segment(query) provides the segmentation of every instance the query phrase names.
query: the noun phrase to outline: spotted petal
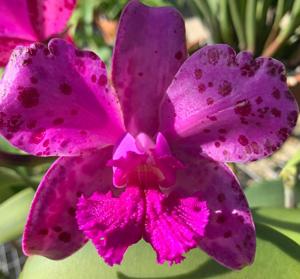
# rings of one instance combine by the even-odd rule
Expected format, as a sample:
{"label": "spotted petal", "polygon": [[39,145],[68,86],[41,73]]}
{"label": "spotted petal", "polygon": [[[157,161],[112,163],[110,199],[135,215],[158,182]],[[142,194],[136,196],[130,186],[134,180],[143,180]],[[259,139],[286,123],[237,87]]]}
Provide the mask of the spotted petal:
{"label": "spotted petal", "polygon": [[258,159],[271,154],[282,144],[295,126],[298,114],[298,108],[293,96],[289,92],[285,81],[284,66],[278,61],[271,58],[261,58],[254,59],[248,52],[242,52],[236,55],[232,48],[225,45],[214,45],[203,48],[190,57],[181,67],[172,84],[168,89],[166,97],[161,107],[161,131],[168,134],[171,141],[176,135],[178,140],[192,145],[201,146],[205,154],[219,161],[231,161],[244,162]]}
{"label": "spotted petal", "polygon": [[75,216],[77,200],[83,195],[86,197],[90,196],[94,191],[103,192],[107,192],[110,188],[112,176],[111,168],[106,167],[106,163],[113,153],[111,147],[80,157],[62,157],[55,162],[46,174],[41,183],[34,198],[26,226],[23,238],[23,250],[27,256],[36,254],[45,256],[52,259],[60,259],[68,256],[80,248],[87,240],[83,233],[79,230]]}
{"label": "spotted petal", "polygon": [[120,21],[118,33],[112,61],[112,79],[120,99],[124,115],[126,128],[133,135],[143,132],[149,135],[153,135],[157,132],[158,124],[158,107],[165,92],[173,77],[186,57],[185,36],[184,25],[183,20],[176,10],[172,8],[152,8],[145,6],[136,0],[132,0],[124,10]]}
{"label": "spotted petal", "polygon": [[112,144],[122,135],[123,131],[119,109],[117,107],[115,97],[108,87],[105,67],[102,61],[92,52],[83,52],[76,49],[70,44],[60,39],[50,41],[48,48],[41,44],[34,44],[30,47],[17,47],[0,83],[0,132],[5,137],[15,146],[27,152],[37,155],[43,156],[58,155],[62,156],[75,155],[92,148],[100,148],[105,145]]}
{"label": "spotted petal", "polygon": [[109,265],[120,264],[124,254],[128,247],[141,239],[143,230],[144,206],[143,194],[140,188],[136,186],[127,186],[124,192],[117,194],[109,192],[107,194],[95,193],[89,198],[81,198],[77,210],[77,218],[80,229],[84,232],[87,237],[92,240],[99,253]]}
{"label": "spotted petal", "polygon": [[251,214],[247,202],[236,178],[230,169],[226,165],[207,159],[196,156],[198,150],[189,150],[189,153],[184,153],[178,154],[178,158],[180,158],[186,168],[178,171],[175,189],[177,186],[181,192],[185,191],[191,195],[196,192],[206,203],[209,213],[209,221],[205,228],[205,233],[198,243],[200,247],[217,261],[227,267],[234,269],[239,269],[244,266],[252,263],[255,255],[255,229]]}

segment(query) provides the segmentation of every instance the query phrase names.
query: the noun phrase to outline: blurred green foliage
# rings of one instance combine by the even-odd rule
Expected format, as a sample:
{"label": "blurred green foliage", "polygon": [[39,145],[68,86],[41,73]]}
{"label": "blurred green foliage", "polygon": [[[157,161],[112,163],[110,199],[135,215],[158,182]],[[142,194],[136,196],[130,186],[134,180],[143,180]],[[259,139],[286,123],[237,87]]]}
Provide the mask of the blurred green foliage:
{"label": "blurred green foliage", "polygon": [[299,52],[300,40],[300,0],[192,0],[184,2],[190,9],[191,13],[201,18],[208,28],[211,33],[211,43],[227,43],[239,50],[247,50],[252,52],[257,55],[273,56],[284,61],[289,67],[294,67],[300,63],[300,56]]}

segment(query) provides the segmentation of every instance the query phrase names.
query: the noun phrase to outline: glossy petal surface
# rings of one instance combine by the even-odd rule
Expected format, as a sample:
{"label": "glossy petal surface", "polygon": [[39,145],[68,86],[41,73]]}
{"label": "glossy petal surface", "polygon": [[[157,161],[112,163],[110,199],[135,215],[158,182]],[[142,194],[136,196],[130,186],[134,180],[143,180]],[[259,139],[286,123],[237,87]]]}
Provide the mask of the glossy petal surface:
{"label": "glossy petal surface", "polygon": [[70,44],[62,40],[56,39],[50,42],[48,48],[40,44],[35,44],[30,47],[20,47],[16,49],[10,62],[7,67],[0,84],[1,101],[0,128],[1,134],[9,140],[13,145],[30,153],[41,156],[60,155],[77,155],[88,149],[99,148],[109,144],[113,144],[123,133],[120,114],[115,97],[108,87],[105,67],[103,63],[93,52],[82,52],[76,49]]}
{"label": "glossy petal surface", "polygon": [[284,142],[295,126],[298,114],[298,108],[293,96],[289,92],[285,81],[284,68],[280,62],[270,58],[258,58],[254,60],[250,54],[245,52],[240,53],[236,56],[233,49],[225,45],[206,46],[194,54],[185,62],[177,74],[172,85],[168,88],[167,96],[161,107],[161,131],[168,134],[168,139],[172,139],[176,135],[191,145],[201,146],[204,153],[218,161],[233,161],[244,162],[261,158],[271,154]]}
{"label": "glossy petal surface", "polygon": [[208,221],[209,213],[207,209],[206,204],[197,194],[195,195],[187,196],[181,195],[181,192],[173,192],[169,195],[164,194],[157,188],[145,190],[146,208],[146,213],[144,239],[152,245],[157,254],[157,261],[161,264],[165,261],[169,261],[170,264],[180,262],[184,259],[183,254],[193,248],[197,247],[198,242],[204,234],[206,225]]}
{"label": "glossy petal surface", "polygon": [[[246,200],[237,180],[229,168],[223,164],[215,162],[211,160],[191,155],[192,150],[190,150],[190,154],[186,155],[183,153],[178,156],[184,164],[186,168],[178,171],[176,184],[181,192],[185,191],[191,194],[197,192],[199,196],[204,200],[209,211],[209,220],[205,230],[205,236],[198,241],[200,247],[217,261],[229,268],[238,269],[253,262],[255,251],[255,230],[251,214]],[[194,150],[195,155],[198,150]]]}
{"label": "glossy petal surface", "polygon": [[40,41],[47,39],[52,36],[54,36],[62,32],[66,29],[66,24],[74,9],[76,4],[76,0],[27,0],[28,5],[29,15],[32,25],[36,32]]}
{"label": "glossy petal surface", "polygon": [[118,264],[122,261],[123,256],[128,247],[141,239],[143,230],[144,208],[144,203],[142,191],[139,187],[128,186],[121,194],[113,196],[112,192],[108,192],[107,194],[95,193],[89,198],[81,198],[77,208],[77,218],[80,229],[84,232],[87,237],[92,240],[99,253],[109,265]]}
{"label": "glossy petal surface", "polygon": [[172,8],[153,8],[147,7],[135,0],[130,2],[123,12],[120,22],[116,43],[113,56],[112,69],[112,75],[113,83],[119,96],[124,114],[125,124],[129,132],[134,135],[143,132],[149,135],[154,135],[158,127],[158,107],[167,87],[171,82],[175,74],[186,57],[185,38],[184,23],[179,13]]}
{"label": "glossy petal surface", "polygon": [[112,148],[107,148],[82,157],[62,157],[55,162],[46,174],[41,183],[35,196],[27,222],[23,238],[23,250],[28,255],[36,254],[45,256],[52,259],[60,259],[68,256],[80,248],[86,241],[86,237],[78,228],[75,216],[77,202],[83,194],[86,198],[96,191],[101,192],[107,192],[110,188],[112,176],[111,168],[106,167],[106,163],[112,154]]}

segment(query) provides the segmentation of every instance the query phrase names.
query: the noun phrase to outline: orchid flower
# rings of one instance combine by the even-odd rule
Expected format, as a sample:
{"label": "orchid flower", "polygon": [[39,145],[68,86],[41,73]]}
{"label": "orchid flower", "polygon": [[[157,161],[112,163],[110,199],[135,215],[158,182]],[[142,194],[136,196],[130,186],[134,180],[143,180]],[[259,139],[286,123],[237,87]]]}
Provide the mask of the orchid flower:
{"label": "orchid flower", "polygon": [[65,29],[67,21],[71,15],[77,0],[0,0],[0,66],[5,66],[14,48],[18,45],[29,45],[34,42],[38,41],[42,42],[48,40],[52,37],[60,35]]}
{"label": "orchid flower", "polygon": [[228,45],[212,45],[201,48],[187,59],[184,23],[179,13],[171,7],[150,8],[134,0],[129,2],[121,17],[112,62],[112,75],[110,80],[103,62],[92,52],[79,50],[62,39],[52,39],[47,47],[38,43],[25,47],[16,47],[1,82],[0,125],[2,135],[15,146],[36,156],[59,156],[41,181],[33,202],[23,237],[23,250],[28,255],[38,254],[53,259],[62,259],[72,254],[90,240],[106,263],[111,265],[120,263],[128,247],[143,238],[157,252],[157,262],[179,263],[190,249],[199,247],[221,264],[236,270],[253,262],[255,251],[255,228],[247,202],[237,179],[225,162],[248,162],[270,155],[285,141],[295,125],[298,114],[298,108],[286,85],[283,64],[271,58],[253,58],[250,53],[242,52],[237,55]]}

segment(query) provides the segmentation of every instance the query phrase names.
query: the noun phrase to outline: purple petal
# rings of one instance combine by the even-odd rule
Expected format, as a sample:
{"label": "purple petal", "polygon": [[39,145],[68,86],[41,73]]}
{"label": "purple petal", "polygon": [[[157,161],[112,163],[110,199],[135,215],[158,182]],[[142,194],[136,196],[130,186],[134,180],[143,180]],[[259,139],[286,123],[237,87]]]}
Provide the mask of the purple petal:
{"label": "purple petal", "polygon": [[8,61],[10,55],[13,49],[18,45],[27,45],[38,39],[33,29],[30,21],[28,15],[28,10],[27,1],[13,0],[9,1],[5,0],[0,0],[0,62],[0,66],[4,66]]}
{"label": "purple petal", "polygon": [[158,107],[164,94],[172,79],[182,63],[186,58],[185,35],[183,20],[176,10],[172,8],[152,8],[145,6],[138,1],[134,0],[129,2],[122,15],[120,22],[116,44],[113,55],[112,70],[112,76],[113,82],[120,99],[122,108],[124,113],[125,123],[127,130],[134,135],[143,132],[149,135],[154,135],[158,127]]}
{"label": "purple petal", "polygon": [[106,162],[112,155],[112,148],[109,147],[100,151],[80,157],[62,157],[55,162],[46,174],[41,183],[35,196],[27,222],[23,238],[23,249],[26,255],[31,255],[36,254],[45,256],[52,259],[60,259],[68,256],[80,248],[86,241],[84,234],[79,230],[75,216],[77,202],[82,195],[88,197],[95,191],[107,192],[110,188],[112,176],[111,168],[106,167]]}
{"label": "purple petal", "polygon": [[[209,213],[209,221],[205,229],[205,236],[198,241],[200,247],[217,261],[227,267],[234,269],[239,269],[244,266],[252,263],[255,255],[255,229],[251,214],[247,202],[236,178],[232,172],[226,165],[207,159],[190,155],[183,155],[179,155],[186,168],[178,171],[176,184],[180,191],[192,194],[196,192],[206,203]],[[192,154],[197,154],[197,150],[194,150]]]}
{"label": "purple petal", "polygon": [[201,201],[197,195],[185,196],[181,196],[181,192],[174,192],[169,195],[164,194],[158,189],[153,189],[145,190],[146,206],[146,215],[144,237],[147,242],[149,242],[157,253],[157,261],[161,264],[165,261],[169,261],[170,264],[181,262],[184,258],[182,255],[191,249],[197,247],[199,239],[204,235],[205,227],[208,221],[208,216],[209,214],[205,202]]}
{"label": "purple petal", "polygon": [[295,126],[298,114],[298,108],[293,96],[289,92],[285,81],[284,66],[278,61],[271,58],[258,58],[254,60],[250,54],[245,52],[236,55],[232,48],[225,45],[206,46],[197,52],[184,63],[167,92],[167,96],[161,107],[161,131],[168,134],[168,139],[172,139],[176,135],[193,145],[201,146],[204,152],[215,160],[222,161],[246,161],[258,159],[271,154],[284,142]]}
{"label": "purple petal", "polygon": [[95,193],[89,198],[81,198],[77,208],[77,219],[80,228],[88,238],[92,240],[99,253],[109,265],[120,264],[124,254],[128,247],[141,239],[143,230],[144,210],[144,205],[143,194],[140,188],[128,186],[120,195],[115,195],[109,192],[107,194]]}
{"label": "purple petal", "polygon": [[40,44],[35,44],[30,47],[18,47],[12,56],[0,84],[1,97],[0,106],[0,133],[15,146],[35,155],[45,156],[58,155],[62,156],[77,155],[88,149],[100,148],[106,145],[115,143],[123,133],[122,123],[119,109],[116,103],[116,98],[109,88],[104,64],[93,52],[83,52],[76,49],[70,44],[60,39],[50,41],[48,48]]}
{"label": "purple petal", "polygon": [[20,39],[18,38],[11,38],[1,37],[1,33],[0,35],[0,67],[4,67],[7,63],[13,50],[16,46],[20,45],[24,46],[29,45],[33,42],[32,41]]}
{"label": "purple petal", "polygon": [[66,30],[66,24],[72,13],[76,5],[76,0],[27,0],[28,5],[29,15],[32,25],[40,41],[45,40],[50,38],[48,37],[54,36]]}

